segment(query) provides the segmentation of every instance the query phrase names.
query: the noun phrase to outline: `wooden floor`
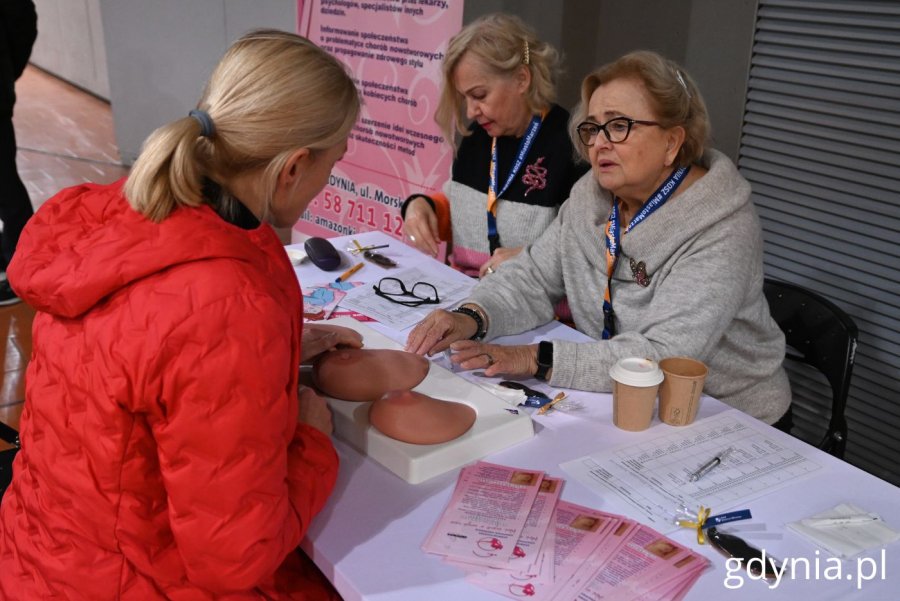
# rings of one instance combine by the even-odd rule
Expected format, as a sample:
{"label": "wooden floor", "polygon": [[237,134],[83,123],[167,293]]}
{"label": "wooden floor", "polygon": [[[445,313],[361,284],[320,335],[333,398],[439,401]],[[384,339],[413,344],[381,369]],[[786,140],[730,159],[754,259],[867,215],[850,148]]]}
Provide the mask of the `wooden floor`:
{"label": "wooden floor", "polygon": [[[114,138],[112,115],[108,104],[34,67],[29,67],[16,84],[17,101],[15,106],[14,119],[18,147],[17,164],[35,209],[62,188],[87,181],[107,184],[127,174],[127,169],[120,165]],[[24,401],[25,371],[31,352],[31,332],[34,310],[23,302],[9,307],[0,307],[0,348],[2,352],[3,377],[0,383],[0,420],[17,429]],[[1,441],[0,448],[6,448]]]}

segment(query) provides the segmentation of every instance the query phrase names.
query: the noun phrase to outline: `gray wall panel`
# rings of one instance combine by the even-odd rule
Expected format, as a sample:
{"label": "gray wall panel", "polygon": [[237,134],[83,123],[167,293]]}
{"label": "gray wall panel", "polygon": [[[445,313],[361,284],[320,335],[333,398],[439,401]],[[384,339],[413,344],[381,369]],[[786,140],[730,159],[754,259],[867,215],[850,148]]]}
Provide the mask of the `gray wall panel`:
{"label": "gray wall panel", "polygon": [[272,27],[293,30],[296,23],[296,2],[284,0],[159,0],[101,0],[104,33],[108,52],[110,91],[116,129],[116,136],[123,162],[130,164],[136,157],[145,138],[157,127],[187,113],[195,104],[210,73],[229,44],[247,30],[258,27]]}
{"label": "gray wall panel", "polygon": [[100,0],[34,0],[38,18],[38,36],[32,52],[31,62],[43,69],[103,99],[109,99],[109,84],[107,70],[107,61],[100,14]]}
{"label": "gray wall panel", "polygon": [[[900,255],[897,233],[900,229],[900,114],[900,4],[892,1],[828,2],[809,0],[761,0],[750,71],[739,167],[752,184],[764,232],[766,275],[812,288],[842,307],[858,323],[860,338],[847,412],[850,427],[847,460],[896,484],[900,483]],[[800,430],[818,425],[816,414],[826,413],[831,390],[808,374],[790,370],[795,403],[808,408]]]}

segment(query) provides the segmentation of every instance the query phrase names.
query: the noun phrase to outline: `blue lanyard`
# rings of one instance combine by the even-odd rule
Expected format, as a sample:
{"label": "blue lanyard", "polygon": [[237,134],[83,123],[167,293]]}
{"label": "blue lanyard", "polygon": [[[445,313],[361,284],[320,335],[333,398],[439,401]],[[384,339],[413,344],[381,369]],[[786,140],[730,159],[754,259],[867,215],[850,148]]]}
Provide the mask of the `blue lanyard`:
{"label": "blue lanyard", "polygon": [[497,204],[500,197],[504,194],[515,178],[529,152],[530,148],[540,129],[544,117],[542,113],[533,117],[524,136],[520,142],[515,161],[509,174],[501,190],[497,192],[497,138],[492,138],[491,156],[487,210],[489,253],[492,254],[500,245],[496,222]]}
{"label": "blue lanyard", "polygon": [[[607,271],[608,275],[608,282],[603,301],[604,327],[601,339],[609,339],[615,335],[614,318],[611,295],[612,276],[615,270],[620,252],[621,235],[619,217],[619,199],[615,198],[605,230]],[[645,203],[642,208],[625,229],[626,234],[663,205],[668,200],[683,181],[685,176],[690,171],[690,166],[677,168]]]}

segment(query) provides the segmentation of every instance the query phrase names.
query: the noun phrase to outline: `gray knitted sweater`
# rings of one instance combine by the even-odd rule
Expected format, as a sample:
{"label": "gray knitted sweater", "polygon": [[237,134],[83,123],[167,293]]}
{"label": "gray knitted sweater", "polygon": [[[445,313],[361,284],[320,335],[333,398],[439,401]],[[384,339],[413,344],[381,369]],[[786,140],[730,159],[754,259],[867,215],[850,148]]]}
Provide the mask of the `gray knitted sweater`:
{"label": "gray knitted sweater", "polygon": [[[611,208],[611,194],[601,188],[591,172],[578,181],[556,219],[536,242],[477,285],[468,301],[482,306],[489,317],[489,338],[528,331],[553,319],[553,304],[566,294],[578,329],[597,340],[587,343],[555,341],[551,385],[606,393],[612,389],[608,370],[619,358],[633,356],[659,359],[671,356],[690,356],[702,360],[710,368],[704,392],[769,424],[778,420],[787,410],[792,396],[782,364],[785,349],[784,336],[772,318],[763,293],[762,244],[760,228],[750,197],[750,187],[727,157],[711,149],[702,160],[709,172],[622,237],[620,257],[612,280],[612,299],[618,335],[607,341],[600,340],[603,329],[602,303],[607,280],[603,231]],[[645,287],[636,283],[629,261],[644,262],[651,283]]]}

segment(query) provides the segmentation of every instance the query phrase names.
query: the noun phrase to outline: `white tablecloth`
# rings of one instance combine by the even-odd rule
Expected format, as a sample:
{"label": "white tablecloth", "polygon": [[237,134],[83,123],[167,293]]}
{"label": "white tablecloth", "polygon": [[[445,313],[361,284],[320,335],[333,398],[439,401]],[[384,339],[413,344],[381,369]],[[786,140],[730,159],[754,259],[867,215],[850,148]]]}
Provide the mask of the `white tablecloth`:
{"label": "white tablecloth", "polygon": [[[418,485],[409,484],[340,441],[335,442],[342,462],[337,486],[326,508],[314,521],[302,546],[346,599],[428,601],[444,599],[474,601],[503,599],[465,582],[463,572],[422,551],[419,547],[447,504],[459,471],[455,470]],[[693,531],[679,530],[671,538],[698,550],[711,559],[712,564],[689,593],[685,600],[743,599],[900,600],[900,542],[863,555],[864,559],[842,561],[839,581],[830,556],[784,526],[846,501],[880,515],[894,528],[900,528],[900,489],[829,455],[816,451],[815,460],[824,467],[815,475],[749,503],[755,523],[766,528],[761,540],[747,539],[779,559],[796,559],[794,578],[786,577],[775,586],[764,581],[751,581],[743,571],[728,580],[724,558],[707,545],[698,546]],[[621,501],[611,495],[602,498],[561,471],[559,464],[606,448],[657,436],[662,426],[656,419],[650,429],[636,434],[619,430],[611,422],[611,395],[571,391],[571,397],[585,408],[570,414],[554,411],[542,416],[534,415],[535,437],[484,459],[497,463],[542,471],[567,479],[562,499],[614,513],[624,513]],[[444,277],[465,277],[379,231],[333,239],[334,245],[342,252],[354,238],[362,244],[391,244],[381,251],[399,262],[399,268],[418,266],[441,271]],[[556,323],[508,340],[527,343],[543,339],[583,339],[582,335]],[[304,285],[332,281],[340,271],[326,273],[307,263],[295,269]],[[391,271],[368,262],[352,279],[373,283]],[[705,396],[697,419],[713,415],[729,407],[714,399]],[[369,323],[396,341],[405,341],[408,331],[396,332]],[[804,443],[772,429],[772,434],[799,446]],[[345,269],[359,260],[345,252]],[[810,566],[808,577],[803,567],[804,558]]]}

